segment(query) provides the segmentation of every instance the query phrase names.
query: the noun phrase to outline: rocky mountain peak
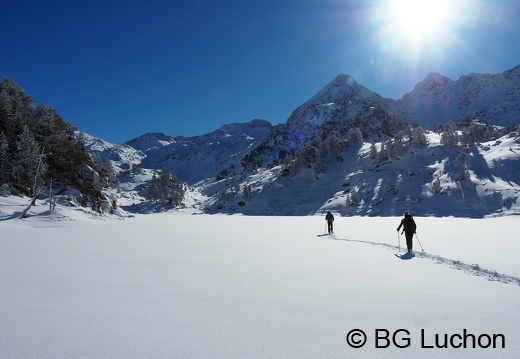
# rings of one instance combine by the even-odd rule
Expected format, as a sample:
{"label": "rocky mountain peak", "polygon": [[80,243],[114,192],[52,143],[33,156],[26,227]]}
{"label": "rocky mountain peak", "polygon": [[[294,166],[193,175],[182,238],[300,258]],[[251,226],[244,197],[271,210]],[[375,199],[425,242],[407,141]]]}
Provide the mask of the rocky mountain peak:
{"label": "rocky mountain peak", "polygon": [[174,138],[165,134],[160,132],[154,133],[148,133],[140,136],[125,143],[137,150],[148,151],[154,149],[161,148],[170,144],[174,142]]}
{"label": "rocky mountain peak", "polygon": [[360,85],[356,82],[355,78],[349,75],[342,74],[338,76],[328,84],[307,102],[303,106],[307,106],[315,104],[321,104],[349,100],[369,100],[373,102],[380,102],[382,98],[377,94]]}

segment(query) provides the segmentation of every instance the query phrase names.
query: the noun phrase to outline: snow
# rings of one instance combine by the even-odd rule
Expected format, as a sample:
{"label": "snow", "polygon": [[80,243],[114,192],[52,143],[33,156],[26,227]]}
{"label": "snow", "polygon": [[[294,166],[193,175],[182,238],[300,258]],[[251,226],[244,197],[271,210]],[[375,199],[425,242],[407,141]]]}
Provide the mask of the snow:
{"label": "snow", "polygon": [[[26,204],[22,199],[12,196],[0,199],[0,358],[26,358],[396,358],[400,357],[517,358],[520,354],[518,306],[520,299],[520,242],[517,237],[518,216],[479,219],[415,217],[418,228],[414,241],[415,257],[404,256],[404,236],[398,237],[399,217],[342,217],[336,214],[336,234],[324,235],[324,216],[278,217],[227,215],[190,215],[189,209],[129,217],[96,215],[70,207],[58,206],[56,214],[48,214],[45,204],[39,201],[24,221],[16,216]],[[435,345],[435,336],[462,334],[464,330],[476,336],[503,334],[506,348],[452,348],[422,348]],[[393,332],[404,328],[395,339],[404,346],[403,335],[412,341],[408,348],[375,348],[378,328]],[[363,329],[368,337],[365,347],[356,350],[348,346],[346,336],[352,329]]]}

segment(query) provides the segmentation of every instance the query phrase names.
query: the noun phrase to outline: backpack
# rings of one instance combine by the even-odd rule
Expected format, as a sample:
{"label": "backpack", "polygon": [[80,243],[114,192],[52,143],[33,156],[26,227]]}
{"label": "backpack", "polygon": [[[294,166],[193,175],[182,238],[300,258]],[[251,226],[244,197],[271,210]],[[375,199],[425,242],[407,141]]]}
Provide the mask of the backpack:
{"label": "backpack", "polygon": [[416,230],[416,225],[411,215],[406,215],[404,219],[403,226],[403,230],[404,228],[405,232],[415,232]]}

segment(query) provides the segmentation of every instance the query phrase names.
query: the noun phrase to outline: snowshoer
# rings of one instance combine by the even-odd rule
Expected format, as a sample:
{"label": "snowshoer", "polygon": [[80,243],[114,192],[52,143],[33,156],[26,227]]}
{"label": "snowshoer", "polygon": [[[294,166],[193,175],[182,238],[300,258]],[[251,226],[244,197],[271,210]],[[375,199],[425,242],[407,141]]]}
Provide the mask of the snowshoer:
{"label": "snowshoer", "polygon": [[328,232],[329,234],[333,233],[333,225],[334,217],[330,211],[328,211],[326,216],[325,219],[327,221],[328,225]]}
{"label": "snowshoer", "polygon": [[399,226],[397,229],[398,233],[402,226],[403,228],[403,232],[401,232],[401,234],[405,233],[407,248],[409,253],[413,252],[412,251],[412,244],[413,236],[416,231],[417,226],[412,216],[407,211],[404,215],[404,217],[401,221]]}

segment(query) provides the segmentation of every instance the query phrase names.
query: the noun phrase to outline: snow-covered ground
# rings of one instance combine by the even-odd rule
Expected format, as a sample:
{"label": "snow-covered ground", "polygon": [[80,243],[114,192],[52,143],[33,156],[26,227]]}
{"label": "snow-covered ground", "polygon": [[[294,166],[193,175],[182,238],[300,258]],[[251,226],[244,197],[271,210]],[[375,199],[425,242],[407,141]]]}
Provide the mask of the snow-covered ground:
{"label": "snow-covered ground", "polygon": [[[404,238],[397,235],[398,217],[336,217],[336,234],[323,235],[325,222],[322,216],[290,217],[256,217],[233,215],[191,215],[185,211],[122,217],[102,217],[61,207],[52,215],[36,215],[44,206],[33,207],[27,220],[15,218],[24,206],[9,199],[0,198],[0,359],[24,358],[295,358],[516,358],[520,357],[520,322],[518,312],[520,300],[520,242],[518,238],[519,216],[476,219],[415,217],[418,227],[414,245],[416,256],[403,255]],[[367,337],[365,346],[357,350],[347,344],[347,335],[354,329],[364,330]],[[359,333],[349,337],[356,343],[362,339]],[[445,342],[446,333],[449,349],[436,348]],[[453,348],[464,343],[465,334],[467,348]],[[487,340],[494,337],[496,348]],[[390,332],[389,341],[384,339],[386,331]],[[475,349],[470,334],[476,338]],[[394,344],[391,337],[397,331]]]}

